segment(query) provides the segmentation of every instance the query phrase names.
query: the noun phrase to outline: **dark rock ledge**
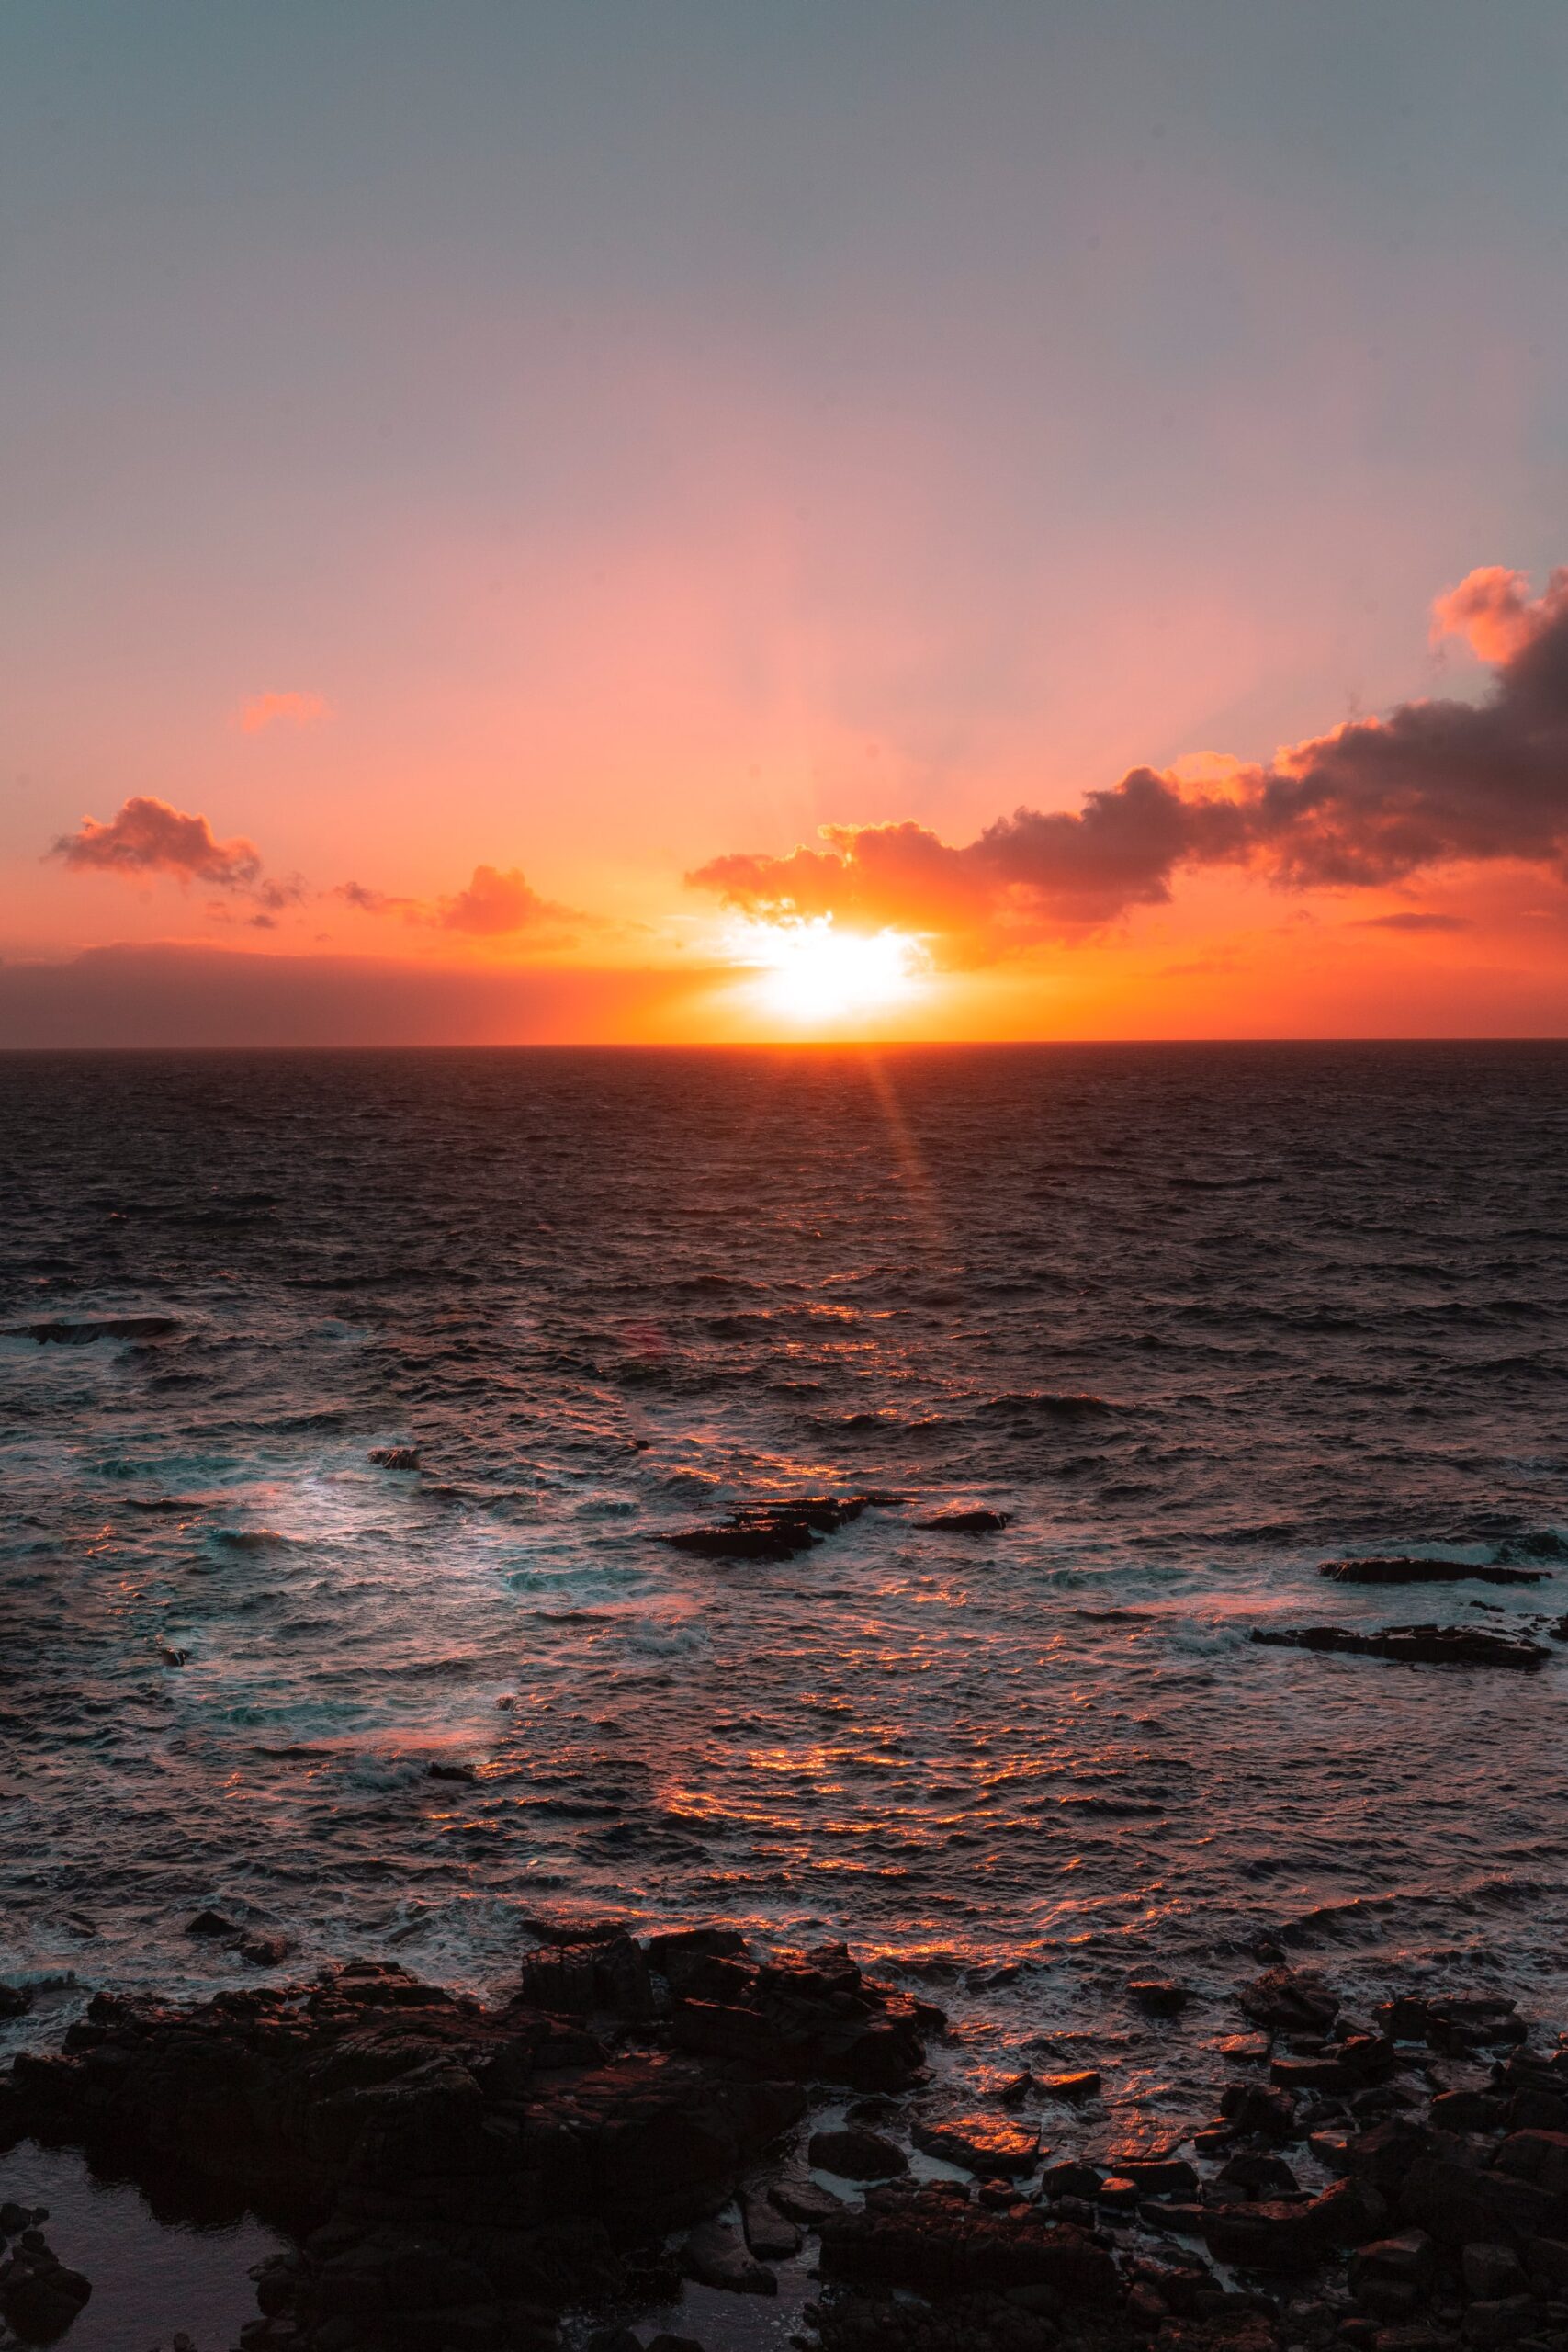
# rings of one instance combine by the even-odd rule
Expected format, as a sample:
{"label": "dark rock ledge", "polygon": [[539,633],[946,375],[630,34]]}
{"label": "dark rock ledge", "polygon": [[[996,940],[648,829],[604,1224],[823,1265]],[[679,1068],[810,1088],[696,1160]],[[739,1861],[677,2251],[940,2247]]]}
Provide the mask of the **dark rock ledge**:
{"label": "dark rock ledge", "polygon": [[[633,2352],[625,2312],[670,2302],[682,2275],[744,2295],[773,2295],[775,2262],[814,2258],[820,2287],[791,2343],[836,2352],[1568,2352],[1568,2047],[1533,2048],[1511,2001],[1494,1995],[1410,1994],[1357,2020],[1319,1976],[1278,1966],[1237,1992],[1257,2035],[1229,2038],[1217,2115],[1096,2143],[1099,2159],[1056,2158],[1040,2138],[1071,2111],[1021,2077],[1044,2111],[1021,2118],[1015,2084],[986,2112],[952,2116],[922,2063],[941,2014],[864,1975],[841,1946],[759,1962],[732,1931],[699,1930],[637,1942],[613,1930],[555,1942],[526,1963],[518,1997],[495,2008],[422,1984],[396,1966],[356,1962],[290,1989],[228,1991],[199,2006],[158,2008],[99,1994],[56,2056],[21,2055],[0,2083],[0,2145],[25,2136],[81,2144],[147,2177],[182,2171],[295,2220],[299,2249],[264,2267],[243,2352],[548,2352],[565,2310],[602,2313],[598,2352]],[[88,2283],[21,2235],[0,2262],[0,2302],[36,2301],[57,2333]],[[853,2093],[846,2126],[810,2132],[810,2088]],[[919,2179],[903,2150],[909,2143],[970,2177]],[[806,2174],[807,2155],[842,2187],[837,2198]],[[0,2236],[34,2219],[6,2208]]]}

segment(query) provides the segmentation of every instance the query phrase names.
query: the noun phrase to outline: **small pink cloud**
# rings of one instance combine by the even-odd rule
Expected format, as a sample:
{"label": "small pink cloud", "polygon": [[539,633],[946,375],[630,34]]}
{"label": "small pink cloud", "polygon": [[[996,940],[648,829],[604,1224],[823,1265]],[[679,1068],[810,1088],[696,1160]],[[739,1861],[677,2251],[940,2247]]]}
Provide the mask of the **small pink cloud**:
{"label": "small pink cloud", "polygon": [[237,715],[237,725],[247,734],[259,734],[276,723],[298,728],[310,725],[331,715],[325,697],[311,692],[265,692],[243,702]]}

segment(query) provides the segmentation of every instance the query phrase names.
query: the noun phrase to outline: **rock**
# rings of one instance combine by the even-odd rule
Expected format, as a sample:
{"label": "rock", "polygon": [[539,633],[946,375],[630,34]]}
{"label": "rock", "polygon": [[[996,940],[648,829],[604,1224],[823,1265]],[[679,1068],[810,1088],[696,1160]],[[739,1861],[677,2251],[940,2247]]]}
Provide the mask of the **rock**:
{"label": "rock", "polygon": [[1472,2302],[1465,2312],[1461,2324],[1465,2343],[1484,2347],[1514,2343],[1533,2331],[1538,2310],[1529,2294],[1521,2294],[1502,2300]]}
{"label": "rock", "polygon": [[242,1957],[252,1965],[268,1967],[278,1965],[297,1950],[295,1940],[281,1932],[249,1934],[242,1938],[237,1948]]}
{"label": "rock", "polygon": [[738,1508],[724,1523],[655,1533],[652,1539],[697,1556],[722,1559],[784,1560],[810,1550],[820,1539],[859,1517],[871,1498],[837,1498],[826,1496],[778,1500]]}
{"label": "rock", "polygon": [[913,2143],[927,2154],[984,2177],[1014,2177],[1033,2171],[1039,2157],[1040,2136],[1037,2129],[981,2115],[974,2115],[930,2124],[917,2120],[910,2126]]}
{"label": "rock", "polygon": [[11,2019],[28,2013],[33,2007],[34,1995],[30,1988],[0,1983],[0,2020]]}
{"label": "rock", "polygon": [[1411,1665],[1487,1666],[1529,1670],[1539,1668],[1551,1654],[1545,1645],[1524,1637],[1490,1633],[1477,1627],[1427,1623],[1369,1630],[1323,1624],[1294,1628],[1252,1628],[1251,1641],[1267,1645],[1301,1648],[1314,1652],[1372,1657]]}
{"label": "rock", "polygon": [[371,1448],[368,1458],[373,1464],[387,1469],[400,1472],[418,1472],[422,1466],[420,1451],[415,1447],[403,1445]]}
{"label": "rock", "polygon": [[815,2228],[844,2211],[843,2200],[819,2185],[806,2178],[784,2175],[771,2184],[767,2192],[770,2200],[779,2212],[797,2223]]}
{"label": "rock", "polygon": [[881,2181],[908,2172],[908,2159],[902,2149],[874,2132],[851,2128],[815,2132],[808,2143],[808,2158],[812,2166],[852,2181]]}
{"label": "rock", "polygon": [[1197,2198],[1200,2185],[1198,2174],[1190,2164],[1179,2158],[1145,2160],[1126,2160],[1121,2167],[1122,2176],[1131,2180],[1142,2197],[1172,2197],[1181,2199]]}
{"label": "rock", "polygon": [[1526,2291],[1524,2267],[1513,2246],[1479,2242],[1464,2245],[1461,2258],[1461,2272],[1467,2294],[1477,2301],[1495,2301]]}
{"label": "rock", "polygon": [[1430,2237],[1418,2228],[1369,2243],[1352,2254],[1348,2267],[1348,2279],[1352,2294],[1361,2301],[1371,2300],[1365,2290],[1391,2284],[1411,2290],[1416,2298],[1424,2298],[1433,2283],[1437,2267],[1436,2249]]}
{"label": "rock", "polygon": [[1337,2247],[1351,2245],[1371,2235],[1366,2207],[1354,2184],[1342,2180],[1306,2202],[1270,2200],[1204,2212],[1203,2236],[1211,2253],[1219,2260],[1241,2267],[1284,2273],[1305,2273],[1316,2267]]}
{"label": "rock", "polygon": [[697,2339],[661,2332],[650,2340],[646,2352],[705,2352],[705,2348]]}
{"label": "rock", "polygon": [[524,1998],[531,2004],[559,2015],[584,2018],[605,2012],[629,2020],[650,2018],[655,2007],[647,1957],[634,1939],[623,1933],[606,1939],[554,1946],[525,1959],[519,1979]]}
{"label": "rock", "polygon": [[1011,1523],[1012,1514],[983,1509],[949,1510],[913,1523],[921,1531],[973,1534],[998,1532]]}
{"label": "rock", "polygon": [[733,1970],[721,1999],[680,1996],[671,2024],[678,2046],[716,2058],[739,2061],[752,2072],[787,2079],[837,2084],[863,2091],[895,2091],[909,2087],[923,2069],[922,2034],[933,2011],[890,1988],[871,1984],[840,1943],[755,1965],[711,1961],[708,1967]]}
{"label": "rock", "polygon": [[1005,2107],[1012,2109],[1021,2106],[1037,2085],[1032,2073],[1026,2069],[1023,2073],[1004,2082],[997,2092],[998,2102]]}
{"label": "rock", "polygon": [[1142,2194],[1135,2181],[1121,2174],[1111,2174],[1102,2179],[1096,2194],[1096,2201],[1111,2211],[1134,2212],[1141,2201]]}
{"label": "rock", "polygon": [[1302,2136],[1297,2127],[1295,2099],[1291,2090],[1255,2084],[1232,2084],[1222,2092],[1220,2104],[1222,2113],[1233,2133],[1256,2135],[1284,2145]]}
{"label": "rock", "polygon": [[1188,2005],[1191,1997],[1190,1990],[1170,1979],[1146,1978],[1133,1980],[1127,1987],[1129,1997],[1138,2006],[1153,2016],[1173,2016],[1180,2013]]}
{"label": "rock", "polygon": [[1211,2183],[1211,2193],[1222,2201],[1252,2201],[1294,2195],[1299,2186],[1291,2166],[1280,2157],[1265,2153],[1243,2151],[1230,2156]]}
{"label": "rock", "polygon": [[1484,2170],[1439,2152],[1434,2134],[1432,2146],[1412,2155],[1397,2180],[1388,2183],[1404,2218],[1427,2229],[1436,2239],[1451,2244],[1497,2241],[1517,2245],[1534,2237],[1568,2237],[1568,2200],[1529,2181],[1497,2170]]}
{"label": "rock", "polygon": [[1494,2160],[1498,2169],[1519,2178],[1538,2182],[1541,2187],[1561,2195],[1568,2195],[1568,2133],[1547,2130],[1530,2129],[1516,2132],[1504,2141]]}
{"label": "rock", "polygon": [[242,1931],[239,1926],[214,1908],[209,1907],[200,1911],[186,1923],[185,1932],[192,1937],[218,1939],[237,1938]]}
{"label": "rock", "polygon": [[12,1328],[32,1338],[39,1345],[85,1346],[106,1338],[130,1341],[142,1341],[173,1336],[182,1328],[178,1318],[164,1317],[132,1317],[42,1321]]}
{"label": "rock", "polygon": [[1326,2034],[1340,2010],[1338,1998],[1316,1973],[1278,1965],[1238,1989],[1237,1997],[1246,2015],[1270,2030],[1302,2034]]}
{"label": "rock", "polygon": [[1568,2242],[1539,2238],[1529,2241],[1526,2249],[1526,2264],[1531,2280],[1539,2291],[1556,2300],[1568,2300]]}
{"label": "rock", "polygon": [[1463,1563],[1413,1557],[1377,1557],[1325,1563],[1317,1569],[1320,1577],[1337,1582],[1357,1585],[1398,1585],[1477,1581],[1496,1585],[1533,1585],[1551,1577],[1550,1570],[1527,1570],[1489,1565],[1478,1566]]}
{"label": "rock", "polygon": [[1496,2096],[1474,2090],[1456,2090],[1441,2094],[1432,2100],[1428,2112],[1433,2127],[1450,2132],[1491,2132],[1502,2130],[1507,2119],[1506,2101]]}
{"label": "rock", "polygon": [[1444,1996],[1406,1996],[1379,2007],[1378,2021],[1384,2032],[1398,2041],[1424,2041],[1436,2049],[1457,2052],[1524,2041],[1525,2030],[1512,1999],[1493,1996],[1448,1995]]}
{"label": "rock", "polygon": [[757,2191],[743,2192],[740,2200],[743,2234],[750,2253],[761,2261],[776,2261],[790,2258],[800,2249],[800,2232],[794,2222],[780,2211],[770,2198]]}
{"label": "rock", "polygon": [[1101,2086],[1101,2075],[1097,2070],[1082,2070],[1045,2075],[1035,2078],[1036,2088],[1046,2095],[1060,2099],[1076,2101],[1098,2095]]}
{"label": "rock", "polygon": [[1040,2185],[1041,2194],[1047,2199],[1069,2198],[1091,2199],[1098,2194],[1102,2176],[1096,2166],[1076,2160],[1066,2160],[1046,2167],[1043,2174]]}
{"label": "rock", "polygon": [[1043,2286],[1053,2288],[1066,2303],[1109,2304],[1118,2290],[1111,2257],[1086,2233],[1068,2223],[1048,2222],[1032,2209],[998,2214],[946,2193],[949,2184],[931,2184],[919,2190],[874,2190],[862,2210],[847,2211],[822,2230],[823,2277],[860,2283],[884,2282],[934,2297]]}
{"label": "rock", "polygon": [[777,2290],[776,2274],[753,2258],[732,2231],[718,2222],[705,2222],[692,2233],[682,2250],[682,2262],[686,2274],[706,2286],[733,2292],[775,2295]]}
{"label": "rock", "polygon": [[50,2343],[69,2328],[91,2296],[91,2284],[83,2273],[63,2266],[35,2228],[26,2230],[18,2245],[0,2263],[0,2314],[25,2342]]}
{"label": "rock", "polygon": [[310,2238],[296,2286],[300,2352],[371,2352],[335,2325],[355,2312],[397,2309],[407,2321],[397,2346],[490,2344],[512,2303],[625,2302],[626,2271],[604,2219],[628,2245],[701,2222],[729,2199],[806,2106],[799,2087],[663,2048],[627,2049],[613,2058],[579,2025],[520,2000],[496,2009],[425,1986],[392,1963],[357,1962],[289,1988],[235,1987],[195,2007],[167,2009],[96,1995],[85,2019],[93,2041],[59,2058],[22,2054],[12,2070],[6,2127],[55,2143],[112,2137],[118,2163],[154,2177],[171,2157],[252,2202],[280,2198],[327,2229]]}

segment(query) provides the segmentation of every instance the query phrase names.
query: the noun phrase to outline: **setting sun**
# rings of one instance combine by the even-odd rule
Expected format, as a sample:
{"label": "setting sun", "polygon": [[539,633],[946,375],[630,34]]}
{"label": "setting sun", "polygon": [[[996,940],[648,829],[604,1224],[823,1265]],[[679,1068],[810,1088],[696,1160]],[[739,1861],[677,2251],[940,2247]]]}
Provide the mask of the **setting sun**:
{"label": "setting sun", "polygon": [[770,1013],[803,1026],[821,1026],[903,1002],[914,993],[929,960],[917,938],[888,929],[871,935],[838,929],[829,914],[783,923],[750,923],[733,935],[735,960],[760,969],[754,991],[757,1003]]}

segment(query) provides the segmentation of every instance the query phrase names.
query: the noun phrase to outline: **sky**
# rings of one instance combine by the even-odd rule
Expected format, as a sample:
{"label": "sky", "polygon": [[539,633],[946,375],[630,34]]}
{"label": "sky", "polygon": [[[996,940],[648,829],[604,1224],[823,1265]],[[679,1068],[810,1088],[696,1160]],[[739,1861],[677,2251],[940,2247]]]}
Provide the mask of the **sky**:
{"label": "sky", "polygon": [[1558,0],[593,0],[7,1],[0,35],[0,1044],[310,1044],[795,1038],[1563,1035],[1568,1018],[1568,17]]}

